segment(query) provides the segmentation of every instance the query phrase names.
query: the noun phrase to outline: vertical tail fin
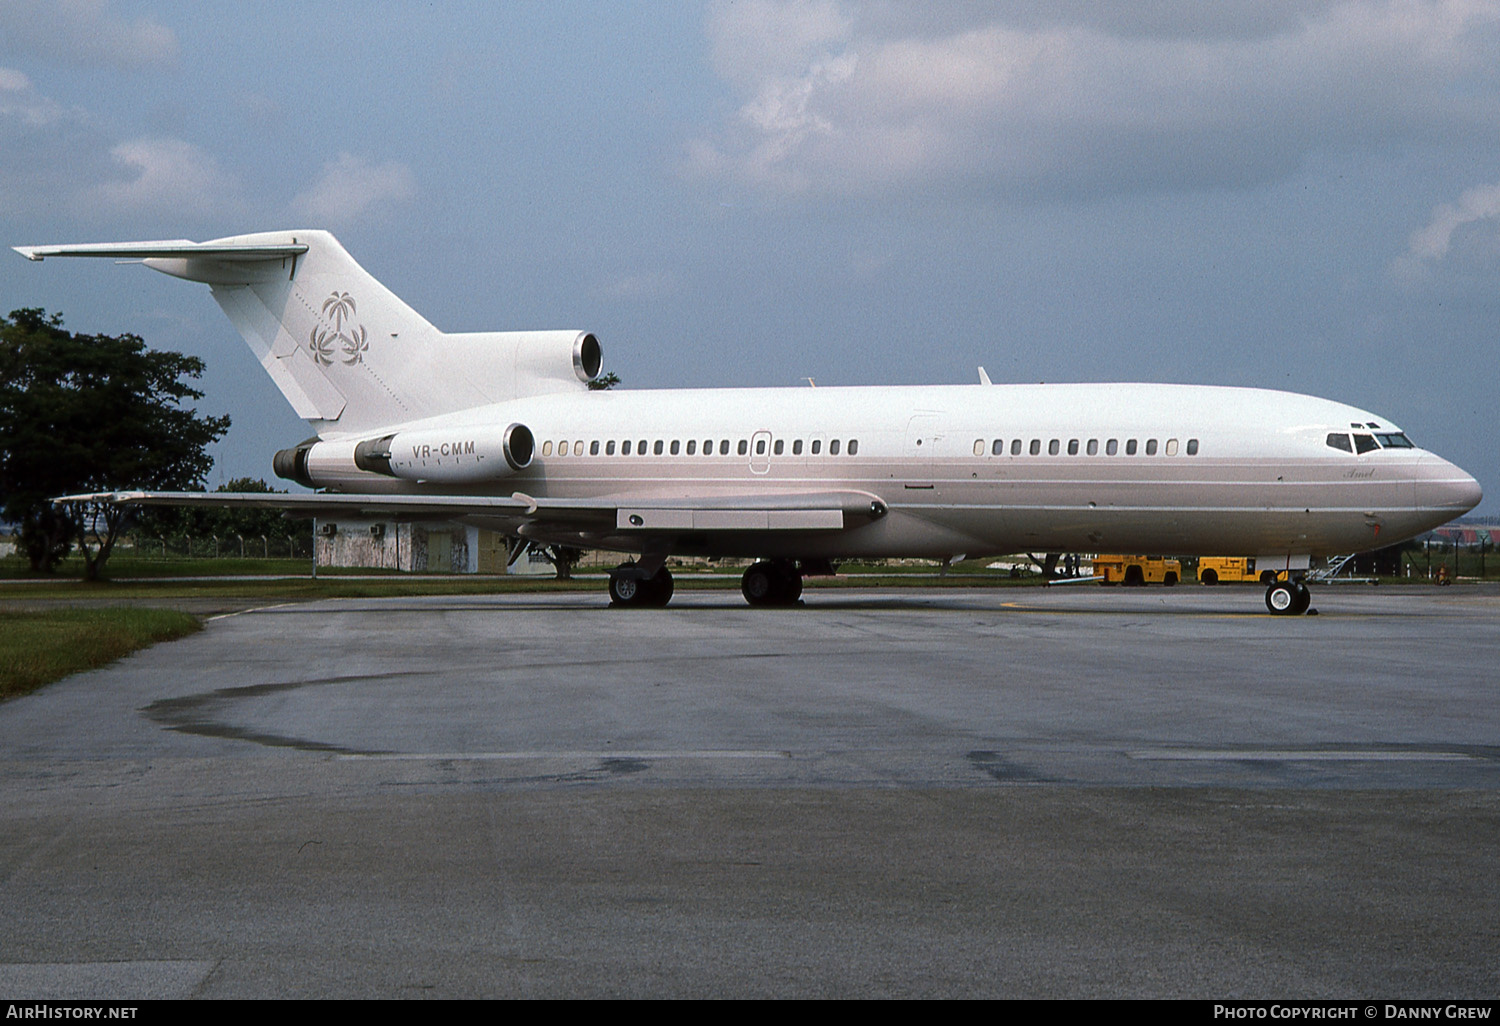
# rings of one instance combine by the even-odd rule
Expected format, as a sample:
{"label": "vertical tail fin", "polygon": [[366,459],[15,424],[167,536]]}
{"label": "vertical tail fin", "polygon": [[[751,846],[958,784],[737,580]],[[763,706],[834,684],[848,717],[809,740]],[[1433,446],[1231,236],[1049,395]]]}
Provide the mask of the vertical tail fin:
{"label": "vertical tail fin", "polygon": [[412,351],[425,348],[440,332],[363,269],[328,232],[309,230],[255,234],[204,243],[206,247],[306,246],[305,251],[271,260],[223,260],[216,255],[147,258],[146,265],[168,274],[209,284],[215,298],[299,416],[309,421],[317,431],[352,432],[427,416],[436,411],[407,382]]}
{"label": "vertical tail fin", "polygon": [[600,370],[598,345],[591,334],[571,331],[517,332],[444,335],[362,268],[330,233],[318,229],[251,234],[198,243],[185,240],[16,248],[30,260],[61,256],[134,258],[165,274],[210,285],[213,295],[294,409],[322,436],[355,434],[526,395],[583,388]]}

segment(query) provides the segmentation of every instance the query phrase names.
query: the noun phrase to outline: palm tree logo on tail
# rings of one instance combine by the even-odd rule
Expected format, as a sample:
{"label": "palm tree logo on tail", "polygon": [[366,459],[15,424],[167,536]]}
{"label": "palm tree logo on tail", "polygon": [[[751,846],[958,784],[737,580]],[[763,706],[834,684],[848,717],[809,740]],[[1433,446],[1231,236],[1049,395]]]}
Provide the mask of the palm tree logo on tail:
{"label": "palm tree logo on tail", "polygon": [[[313,357],[320,365],[331,366],[336,358],[348,366],[362,362],[364,353],[368,348],[367,333],[363,324],[355,325],[353,319],[357,309],[355,299],[347,292],[334,291],[322,304],[323,323],[314,326],[310,334],[308,347]],[[345,330],[346,321],[350,327]]]}

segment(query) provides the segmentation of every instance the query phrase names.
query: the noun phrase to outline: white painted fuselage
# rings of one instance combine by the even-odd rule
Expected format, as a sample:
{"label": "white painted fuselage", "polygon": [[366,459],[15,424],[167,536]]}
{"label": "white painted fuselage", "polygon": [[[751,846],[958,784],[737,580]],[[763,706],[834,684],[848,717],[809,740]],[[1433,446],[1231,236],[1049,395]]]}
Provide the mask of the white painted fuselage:
{"label": "white painted fuselage", "polygon": [[[866,492],[890,512],[844,532],[679,530],[670,546],[679,553],[776,557],[970,556],[1025,551],[1095,551],[1322,555],[1371,549],[1412,537],[1471,509],[1481,496],[1473,477],[1420,447],[1380,447],[1359,455],[1329,447],[1329,433],[1391,436],[1401,430],[1382,416],[1332,401],[1270,390],[1161,384],[1025,385],[607,391],[537,396],[420,421],[394,431],[463,441],[482,429],[524,423],[536,440],[530,465],[497,480],[461,484],[401,481],[355,470],[332,442],[322,482],[350,492],[526,495],[647,506],[666,500],[800,495],[820,491]],[[537,538],[639,552],[640,532],[535,530]],[[475,521],[514,531],[520,520],[480,516]]]}

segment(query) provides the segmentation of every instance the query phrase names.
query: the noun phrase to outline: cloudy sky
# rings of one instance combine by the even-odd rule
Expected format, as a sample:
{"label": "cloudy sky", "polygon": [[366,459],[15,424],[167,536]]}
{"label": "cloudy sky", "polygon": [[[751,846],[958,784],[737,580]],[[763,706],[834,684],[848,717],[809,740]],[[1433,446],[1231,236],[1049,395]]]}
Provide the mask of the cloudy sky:
{"label": "cloudy sky", "polygon": [[[1489,494],[1480,512],[1500,513],[1500,0],[1367,2],[998,0],[994,2],[324,3],[189,4],[127,0],[0,0],[0,219],[5,245],[219,236],[274,228],[329,227],[373,274],[443,329],[579,328],[596,331],[627,387],[975,382],[979,363],[998,381],[1157,380],[1286,388],[1346,401],[1379,412],[1478,476]],[[208,360],[203,409],[234,418],[214,476],[270,477],[270,453],[307,435],[202,287],[97,261],[30,263],[10,254],[0,262],[0,305],[62,311],[73,330],[134,333]]]}

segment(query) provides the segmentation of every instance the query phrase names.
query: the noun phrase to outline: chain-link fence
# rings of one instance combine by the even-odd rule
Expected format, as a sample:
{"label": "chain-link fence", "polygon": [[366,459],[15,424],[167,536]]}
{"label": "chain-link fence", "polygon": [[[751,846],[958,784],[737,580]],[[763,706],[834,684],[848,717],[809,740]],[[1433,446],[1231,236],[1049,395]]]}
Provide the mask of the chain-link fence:
{"label": "chain-link fence", "polygon": [[116,547],[116,552],[128,552],[137,558],[149,559],[216,558],[269,559],[275,558],[310,559],[312,555],[312,538],[291,535],[227,536],[191,536],[187,535],[156,537],[145,535],[126,535]]}

